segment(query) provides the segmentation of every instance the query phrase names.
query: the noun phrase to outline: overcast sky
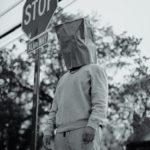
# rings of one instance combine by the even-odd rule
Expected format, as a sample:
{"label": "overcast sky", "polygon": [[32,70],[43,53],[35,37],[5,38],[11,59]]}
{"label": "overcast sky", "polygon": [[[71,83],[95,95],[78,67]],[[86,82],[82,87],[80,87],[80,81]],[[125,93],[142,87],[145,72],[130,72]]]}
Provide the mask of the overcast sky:
{"label": "overcast sky", "polygon": [[[116,33],[120,33],[124,31],[127,31],[129,35],[135,35],[136,37],[143,38],[140,48],[141,49],[143,54],[150,56],[150,46],[149,41],[150,37],[150,0],[76,0],[76,1],[65,10],[69,13],[77,13],[79,10],[85,13],[85,14],[89,14],[93,11],[95,11],[101,15],[103,23],[112,25]],[[0,35],[6,31],[20,22],[21,22],[22,18],[22,8],[24,4],[25,1],[22,3],[17,7],[2,17],[0,19]],[[0,14],[5,10],[20,0],[0,0]],[[23,33],[22,32],[20,28],[16,33],[14,33],[8,37],[3,38],[5,39],[0,40],[0,47],[4,45],[8,41],[12,39],[16,36]],[[73,0],[63,0],[65,4],[66,3]]]}

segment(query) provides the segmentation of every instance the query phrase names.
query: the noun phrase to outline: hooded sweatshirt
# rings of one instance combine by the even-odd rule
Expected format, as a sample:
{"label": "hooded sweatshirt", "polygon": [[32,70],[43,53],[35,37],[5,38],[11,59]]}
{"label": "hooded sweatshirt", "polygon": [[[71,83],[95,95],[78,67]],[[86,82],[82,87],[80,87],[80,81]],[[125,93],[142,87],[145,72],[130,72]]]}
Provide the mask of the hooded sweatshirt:
{"label": "hooded sweatshirt", "polygon": [[89,126],[95,129],[99,126],[101,125],[101,126],[105,125],[107,116],[108,96],[108,87],[107,76],[105,71],[103,68],[96,64],[90,64],[82,67],[76,71],[74,72],[69,72],[69,71],[62,76],[58,83],[55,94],[51,109],[49,115],[48,123],[48,127],[45,131],[45,134],[52,134],[56,126],[56,132],[64,132],[77,129],[82,127]]}

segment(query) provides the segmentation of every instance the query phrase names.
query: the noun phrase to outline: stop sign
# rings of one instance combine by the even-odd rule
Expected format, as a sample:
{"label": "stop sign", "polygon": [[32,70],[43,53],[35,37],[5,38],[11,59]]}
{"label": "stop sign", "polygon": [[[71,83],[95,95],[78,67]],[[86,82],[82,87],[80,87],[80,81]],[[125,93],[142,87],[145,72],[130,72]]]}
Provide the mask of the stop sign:
{"label": "stop sign", "polygon": [[22,28],[23,30],[27,35],[30,39],[40,34],[45,31],[45,30],[49,24],[51,18],[57,6],[57,0],[27,0],[23,8],[23,13]]}

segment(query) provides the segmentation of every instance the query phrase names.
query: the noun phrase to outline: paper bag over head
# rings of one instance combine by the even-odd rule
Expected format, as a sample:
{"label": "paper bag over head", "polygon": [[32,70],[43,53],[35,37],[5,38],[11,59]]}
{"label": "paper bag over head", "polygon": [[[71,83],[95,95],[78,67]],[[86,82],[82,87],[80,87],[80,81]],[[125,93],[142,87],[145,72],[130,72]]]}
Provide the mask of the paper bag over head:
{"label": "paper bag over head", "polygon": [[68,70],[74,68],[89,64],[96,63],[97,63],[96,48],[94,41],[93,32],[90,24],[85,18],[81,18],[81,19],[76,20],[59,25],[55,27],[56,29],[57,36],[60,44],[61,50],[66,66]]}

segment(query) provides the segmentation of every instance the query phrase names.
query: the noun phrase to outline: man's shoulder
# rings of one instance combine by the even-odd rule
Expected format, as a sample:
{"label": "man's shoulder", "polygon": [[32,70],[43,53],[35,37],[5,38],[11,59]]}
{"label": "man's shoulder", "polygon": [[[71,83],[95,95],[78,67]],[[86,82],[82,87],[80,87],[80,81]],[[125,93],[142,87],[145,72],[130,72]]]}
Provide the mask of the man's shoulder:
{"label": "man's shoulder", "polygon": [[64,73],[60,78],[57,85],[58,85],[67,77],[68,73],[68,71]]}
{"label": "man's shoulder", "polygon": [[88,67],[87,68],[93,72],[98,72],[96,71],[101,72],[105,71],[104,67],[98,64],[90,64],[86,66]]}

